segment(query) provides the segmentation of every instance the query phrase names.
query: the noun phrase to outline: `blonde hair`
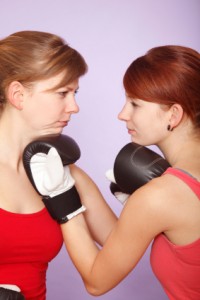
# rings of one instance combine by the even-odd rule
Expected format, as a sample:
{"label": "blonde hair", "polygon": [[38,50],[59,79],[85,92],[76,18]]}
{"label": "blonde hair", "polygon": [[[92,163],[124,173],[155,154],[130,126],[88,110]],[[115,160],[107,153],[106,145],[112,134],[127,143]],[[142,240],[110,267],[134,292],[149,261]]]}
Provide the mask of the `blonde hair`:
{"label": "blonde hair", "polygon": [[84,59],[79,52],[72,48],[59,36],[50,33],[37,31],[20,31],[22,32],[17,32],[1,40],[0,41],[0,100],[1,104],[6,103],[6,89],[12,81],[18,81],[26,86],[31,86],[32,83],[37,81],[47,79],[64,71],[66,72],[62,81],[59,85],[67,84],[77,79],[87,72],[87,65]]}

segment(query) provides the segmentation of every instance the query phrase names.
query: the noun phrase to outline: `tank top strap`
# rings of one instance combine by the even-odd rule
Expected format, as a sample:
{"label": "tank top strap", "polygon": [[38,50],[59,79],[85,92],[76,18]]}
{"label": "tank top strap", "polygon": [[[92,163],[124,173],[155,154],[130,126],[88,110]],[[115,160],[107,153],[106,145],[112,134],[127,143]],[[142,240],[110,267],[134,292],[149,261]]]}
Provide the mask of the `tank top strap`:
{"label": "tank top strap", "polygon": [[169,167],[163,174],[170,174],[175,176],[179,178],[187,184],[193,191],[197,196],[200,200],[200,182],[195,179],[192,175],[185,171],[181,169]]}

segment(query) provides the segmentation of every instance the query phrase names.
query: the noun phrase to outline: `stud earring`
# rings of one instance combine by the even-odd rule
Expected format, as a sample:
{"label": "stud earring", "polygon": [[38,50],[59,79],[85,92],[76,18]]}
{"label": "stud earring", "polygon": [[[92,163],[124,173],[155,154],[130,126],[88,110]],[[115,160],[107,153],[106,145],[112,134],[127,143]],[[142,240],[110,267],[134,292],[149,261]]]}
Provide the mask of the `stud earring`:
{"label": "stud earring", "polygon": [[173,127],[172,129],[170,125],[168,125],[167,128],[168,131],[173,131]]}

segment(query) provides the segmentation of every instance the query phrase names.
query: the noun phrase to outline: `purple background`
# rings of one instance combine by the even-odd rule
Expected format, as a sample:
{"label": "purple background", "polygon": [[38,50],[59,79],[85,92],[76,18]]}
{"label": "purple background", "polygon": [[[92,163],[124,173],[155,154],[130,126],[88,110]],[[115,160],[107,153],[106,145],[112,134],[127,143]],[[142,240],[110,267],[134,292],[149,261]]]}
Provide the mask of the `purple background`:
{"label": "purple background", "polygon": [[[97,183],[109,204],[118,215],[121,211],[121,207],[110,193],[109,184],[104,175],[106,170],[112,167],[115,156],[125,143],[130,141],[124,124],[117,120],[117,115],[124,102],[124,93],[122,83],[123,73],[134,58],[143,54],[152,47],[167,44],[176,44],[188,46],[200,51],[200,0],[83,0],[55,0],[0,0],[1,8],[0,26],[2,38],[14,32],[22,30],[38,30],[51,32],[63,36],[69,44],[81,52],[89,65],[89,73],[80,80],[80,89],[77,99],[80,109],[80,113],[72,118],[72,122],[63,132],[73,137],[81,147],[82,155],[78,164],[86,170]],[[73,266],[64,248],[50,264],[47,279],[47,300],[64,299],[72,300],[77,299],[84,300],[97,299],[87,294],[78,273]],[[149,262],[149,248],[148,251],[132,273],[117,287],[105,295],[97,298],[104,300],[114,300],[131,299],[144,300],[167,299],[159,283],[155,278],[151,270]]]}

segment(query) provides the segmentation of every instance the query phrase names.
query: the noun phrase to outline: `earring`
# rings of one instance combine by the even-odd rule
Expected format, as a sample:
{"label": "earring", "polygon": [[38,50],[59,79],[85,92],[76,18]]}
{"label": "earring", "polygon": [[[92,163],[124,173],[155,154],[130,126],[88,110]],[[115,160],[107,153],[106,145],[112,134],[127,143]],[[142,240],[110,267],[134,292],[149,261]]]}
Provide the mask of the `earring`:
{"label": "earring", "polygon": [[167,127],[168,132],[169,131],[173,131],[173,128],[171,128],[170,123]]}

